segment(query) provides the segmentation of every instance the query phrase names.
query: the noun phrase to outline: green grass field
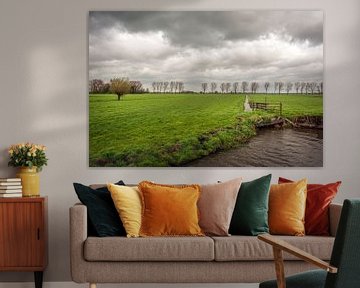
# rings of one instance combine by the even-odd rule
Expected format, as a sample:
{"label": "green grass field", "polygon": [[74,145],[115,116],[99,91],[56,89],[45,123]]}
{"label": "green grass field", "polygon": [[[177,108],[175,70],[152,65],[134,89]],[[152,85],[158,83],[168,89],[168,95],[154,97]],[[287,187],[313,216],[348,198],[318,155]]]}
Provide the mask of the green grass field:
{"label": "green grass field", "polygon": [[277,103],[281,102],[283,106],[283,116],[287,117],[302,116],[323,116],[323,97],[318,95],[308,95],[288,94],[290,95],[282,94],[281,95],[275,94],[257,94],[255,95],[249,94],[249,100],[256,102],[265,102],[272,103]]}
{"label": "green grass field", "polygon": [[[89,154],[90,166],[179,166],[191,161],[222,149],[227,149],[247,140],[256,134],[254,122],[261,118],[272,117],[272,113],[262,112],[243,112],[244,95],[224,94],[132,94],[124,96],[119,102],[115,95],[89,95]],[[270,95],[266,97],[268,102],[283,102],[283,115],[287,117],[306,115],[322,115],[322,96],[288,95]],[[255,96],[249,95],[249,100],[263,102],[266,94],[258,94]]]}

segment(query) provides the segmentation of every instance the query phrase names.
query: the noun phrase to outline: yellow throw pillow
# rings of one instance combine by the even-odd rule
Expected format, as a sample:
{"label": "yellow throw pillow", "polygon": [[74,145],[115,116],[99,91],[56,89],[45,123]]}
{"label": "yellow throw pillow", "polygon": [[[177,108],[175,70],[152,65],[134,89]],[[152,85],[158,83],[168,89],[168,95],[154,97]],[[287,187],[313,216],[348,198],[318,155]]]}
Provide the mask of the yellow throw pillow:
{"label": "yellow throw pillow", "polygon": [[112,184],[109,183],[107,186],[113,200],[116,208],[127,234],[127,237],[139,237],[139,232],[141,225],[141,218],[142,208],[140,192],[138,188],[136,187],[121,186]]}
{"label": "yellow throw pillow", "polygon": [[148,181],[144,181],[139,184],[139,188],[141,192],[143,210],[142,215],[142,223],[140,231],[140,236],[198,236],[204,236],[198,223],[199,221],[197,204],[200,194],[200,189],[199,185],[191,185],[177,186],[156,184]]}
{"label": "yellow throw pillow", "polygon": [[289,235],[302,236],[305,234],[305,230],[304,223],[306,203],[307,191],[307,179],[303,179],[297,182],[282,184],[275,184],[271,185],[269,197],[269,228],[271,234]]}

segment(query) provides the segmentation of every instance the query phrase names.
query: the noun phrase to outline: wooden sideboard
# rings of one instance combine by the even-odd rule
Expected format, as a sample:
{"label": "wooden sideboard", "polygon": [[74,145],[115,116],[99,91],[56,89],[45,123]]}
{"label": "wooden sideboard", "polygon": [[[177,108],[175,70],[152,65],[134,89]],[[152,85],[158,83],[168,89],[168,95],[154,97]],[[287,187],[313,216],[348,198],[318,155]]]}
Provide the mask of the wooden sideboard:
{"label": "wooden sideboard", "polygon": [[42,288],[43,274],[47,264],[47,197],[30,197],[28,198],[0,198],[0,271],[30,271],[34,272],[35,282],[35,288]]}

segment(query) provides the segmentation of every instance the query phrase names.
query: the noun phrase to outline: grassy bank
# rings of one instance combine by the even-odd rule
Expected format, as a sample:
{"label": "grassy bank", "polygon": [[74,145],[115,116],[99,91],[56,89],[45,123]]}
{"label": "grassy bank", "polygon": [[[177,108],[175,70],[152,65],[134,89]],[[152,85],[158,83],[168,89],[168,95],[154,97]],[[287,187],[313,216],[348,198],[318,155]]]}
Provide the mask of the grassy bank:
{"label": "grassy bank", "polygon": [[[245,95],[221,94],[137,94],[127,95],[121,101],[117,101],[115,95],[89,95],[89,154],[90,166],[178,166],[222,149],[227,149],[245,141],[255,134],[255,123],[261,117],[271,117],[271,113],[259,112],[244,113],[243,108]],[[278,96],[272,95],[267,97],[267,101],[283,102],[284,112],[290,116],[303,115],[322,115],[322,97],[313,96],[285,95]],[[263,101],[265,96],[260,94],[255,96],[248,95],[253,101]]]}
{"label": "grassy bank", "polygon": [[282,94],[257,94],[255,95],[249,94],[249,100],[256,102],[260,102],[277,103],[281,102],[283,107],[283,116],[290,118],[298,116],[323,116],[323,97],[318,95],[310,95],[288,94],[290,95]]}

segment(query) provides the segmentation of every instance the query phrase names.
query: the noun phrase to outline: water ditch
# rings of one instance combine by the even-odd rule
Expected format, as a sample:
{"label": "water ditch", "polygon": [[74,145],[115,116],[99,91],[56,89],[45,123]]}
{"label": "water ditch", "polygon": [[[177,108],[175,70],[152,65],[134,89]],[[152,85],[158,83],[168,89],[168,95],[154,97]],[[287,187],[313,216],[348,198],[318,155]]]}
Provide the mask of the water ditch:
{"label": "water ditch", "polygon": [[323,129],[295,129],[285,128],[283,129],[262,129],[258,130],[257,135],[244,144],[236,148],[211,154],[200,159],[188,163],[187,166],[194,167],[323,167]]}

